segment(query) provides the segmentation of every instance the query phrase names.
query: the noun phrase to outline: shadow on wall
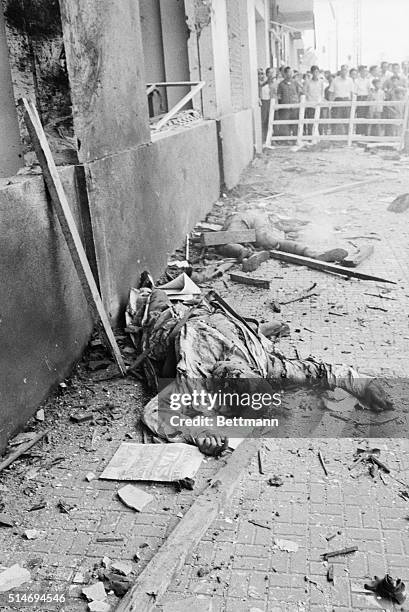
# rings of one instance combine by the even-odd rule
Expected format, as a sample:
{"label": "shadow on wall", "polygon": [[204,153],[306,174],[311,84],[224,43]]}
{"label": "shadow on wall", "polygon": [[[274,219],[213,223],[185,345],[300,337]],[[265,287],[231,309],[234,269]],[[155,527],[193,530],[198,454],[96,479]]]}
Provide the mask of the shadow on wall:
{"label": "shadow on wall", "polygon": [[[0,397],[0,453],[4,448],[7,439],[22,427],[53,388],[70,373],[74,363],[79,359],[88,341],[93,325],[81,287],[56,216],[48,202],[42,176],[14,178],[12,184],[0,189],[0,216],[2,220],[2,234],[8,237],[2,243],[0,261],[0,369],[1,374]],[[81,202],[76,191],[75,168],[68,167],[60,170],[64,186],[78,226],[82,229]]]}

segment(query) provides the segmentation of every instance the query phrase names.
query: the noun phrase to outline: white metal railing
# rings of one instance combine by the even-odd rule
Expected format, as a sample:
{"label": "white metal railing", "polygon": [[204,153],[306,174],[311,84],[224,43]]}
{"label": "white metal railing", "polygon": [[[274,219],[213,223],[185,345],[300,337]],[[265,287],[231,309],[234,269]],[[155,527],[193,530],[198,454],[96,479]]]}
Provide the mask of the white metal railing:
{"label": "white metal railing", "polygon": [[[301,102],[294,104],[279,104],[273,97],[270,103],[268,127],[265,146],[269,147],[273,141],[296,141],[298,145],[310,141],[314,144],[322,140],[346,141],[350,147],[353,142],[389,142],[398,144],[401,150],[405,145],[405,134],[409,127],[409,93],[404,100],[394,101],[358,101],[354,99],[350,101],[327,101],[314,105],[306,103],[305,96],[301,96]],[[365,118],[356,116],[356,110],[361,107],[369,108],[374,107],[390,108],[401,116],[394,118]],[[388,136],[357,134],[355,129],[356,125],[369,126],[396,126],[396,134]],[[347,126],[345,133],[333,134],[326,134],[320,133],[320,126],[335,126]],[[348,118],[333,118],[331,109],[342,108],[349,109]],[[280,110],[291,110],[298,111],[297,119],[280,119]],[[314,108],[314,118],[306,119],[305,114],[306,108]],[[279,134],[281,126],[286,126],[289,135]],[[312,126],[310,134],[306,133],[305,126]],[[323,116],[322,109],[327,109],[327,117]],[[296,127],[291,135],[290,125]]]}
{"label": "white metal railing", "polygon": [[163,88],[173,87],[190,86],[191,90],[165,114],[159,118],[159,120],[150,127],[155,130],[159,130],[167,123],[190,101],[198,94],[205,85],[204,81],[182,81],[178,82],[166,82],[148,83],[146,93],[148,97],[155,89],[162,87]]}

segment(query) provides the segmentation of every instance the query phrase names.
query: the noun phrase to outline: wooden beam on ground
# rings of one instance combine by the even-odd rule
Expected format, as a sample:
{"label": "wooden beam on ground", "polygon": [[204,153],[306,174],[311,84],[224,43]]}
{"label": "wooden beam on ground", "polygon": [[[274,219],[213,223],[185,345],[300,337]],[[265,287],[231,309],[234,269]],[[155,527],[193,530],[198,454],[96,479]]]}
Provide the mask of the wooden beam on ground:
{"label": "wooden beam on ground", "polygon": [[377,180],[380,180],[381,177],[372,177],[364,180],[351,183],[345,183],[345,184],[308,193],[300,196],[303,199],[307,199],[312,197],[316,197],[349,189],[357,188],[364,185],[372,183]]}
{"label": "wooden beam on ground", "polygon": [[24,118],[39,162],[42,169],[45,182],[60,223],[63,234],[89,306],[94,316],[98,316],[102,324],[103,330],[115,360],[122,375],[126,375],[126,367],[121,354],[107,316],[96,284],[73,216],[44,131],[36,108],[32,102],[22,98],[20,104],[24,111]]}
{"label": "wooden beam on ground", "polygon": [[186,559],[192,552],[221,510],[229,500],[240,482],[243,471],[258,451],[262,442],[258,439],[247,439],[227,458],[226,463],[217,473],[209,486],[196,500],[150,562],[138,577],[133,586],[118,605],[116,612],[151,612],[155,607],[170,585],[172,580],[182,569]]}
{"label": "wooden beam on ground", "polygon": [[315,259],[274,250],[270,252],[271,257],[285,262],[304,266],[322,271],[359,279],[364,280],[389,283],[392,284],[396,284],[396,282],[371,275],[361,272],[352,268],[345,267]]}
{"label": "wooden beam on ground", "polygon": [[208,246],[214,246],[228,244],[256,243],[256,233],[254,229],[247,229],[245,230],[230,230],[215,232],[206,232],[202,233],[201,237],[203,245]]}
{"label": "wooden beam on ground", "polygon": [[244,285],[253,286],[265,289],[270,289],[270,281],[268,280],[255,278],[238,273],[230,273],[230,280],[234,282],[244,284]]}
{"label": "wooden beam on ground", "polygon": [[21,444],[17,450],[12,453],[8,455],[4,461],[0,463],[0,472],[2,471],[10,465],[17,459],[23,455],[40,440],[49,432],[47,431],[43,431],[38,434],[31,440],[24,444]]}

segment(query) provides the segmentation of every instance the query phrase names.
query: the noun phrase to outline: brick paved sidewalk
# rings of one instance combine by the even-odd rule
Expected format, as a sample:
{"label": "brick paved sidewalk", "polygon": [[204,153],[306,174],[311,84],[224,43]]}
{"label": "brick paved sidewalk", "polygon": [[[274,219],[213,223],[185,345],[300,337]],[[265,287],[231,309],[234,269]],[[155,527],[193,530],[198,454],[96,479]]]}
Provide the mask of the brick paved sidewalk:
{"label": "brick paved sidewalk", "polygon": [[[348,439],[296,439],[267,441],[264,451],[265,475],[260,475],[255,462],[224,515],[214,524],[167,593],[167,601],[197,593],[212,596],[215,610],[311,611],[376,609],[374,600],[355,592],[362,589],[364,578],[387,570],[409,581],[408,504],[398,496],[399,486],[388,477],[374,481],[366,474],[354,479],[348,469],[359,442]],[[335,149],[318,153],[293,152],[283,147],[257,160],[242,181],[245,186],[302,194],[332,185],[373,177],[373,183],[358,190],[303,201],[295,195],[271,204],[268,211],[313,220],[305,229],[306,241],[324,247],[343,235],[356,236],[377,232],[382,241],[351,239],[355,244],[373,243],[377,250],[361,269],[398,281],[387,294],[377,284],[351,281],[273,261],[267,262],[253,275],[273,279],[270,292],[218,281],[214,286],[244,316],[288,321],[292,337],[281,342],[279,348],[289,356],[315,354],[329,361],[346,361],[367,371],[393,376],[406,376],[408,340],[408,214],[387,213],[385,199],[409,190],[409,177],[403,176],[402,165],[356,150]],[[20,460],[0,476],[0,499],[16,521],[16,529],[1,528],[3,556],[0,563],[5,567],[18,562],[30,568],[33,580],[26,588],[69,591],[71,597],[63,609],[72,612],[86,610],[86,603],[79,596],[82,586],[72,584],[76,571],[90,575],[105,555],[116,560],[131,560],[135,577],[154,554],[221,462],[206,460],[200,470],[195,491],[176,492],[171,485],[146,486],[156,499],[144,512],[137,514],[123,506],[115,494],[121,483],[84,480],[88,471],[100,474],[122,440],[141,440],[136,426],[138,410],[145,399],[138,384],[131,380],[95,384],[89,389],[76,380],[46,404],[46,426],[50,428],[50,442],[35,446],[32,458]],[[382,449],[382,459],[406,481],[409,468],[406,440],[385,439],[369,443]],[[319,559],[322,552],[356,543],[360,552],[335,560],[335,585],[326,583],[326,567]],[[115,409],[104,425],[70,424],[69,414],[80,406],[107,414],[107,404]],[[280,315],[274,315],[267,305],[273,299],[285,301],[309,286],[316,281],[318,298],[286,306]],[[291,553],[272,548],[274,537],[297,542],[299,551]],[[38,540],[25,540],[21,533],[30,527],[44,532]],[[331,472],[327,479],[316,457],[321,448]],[[283,475],[284,485],[278,489],[266,484],[272,474]],[[66,515],[57,509],[59,499],[77,507]],[[124,539],[114,544],[96,542],[102,534]],[[196,572],[208,564],[220,568],[200,578]],[[28,510],[44,498],[48,507],[37,511]],[[269,521],[269,528],[256,526],[248,520]],[[324,536],[342,533],[328,543]],[[388,310],[368,310],[368,305]],[[141,561],[132,560],[137,552]],[[341,432],[345,423],[338,420]]]}
{"label": "brick paved sidewalk", "polygon": [[[231,612],[344,612],[358,610],[395,609],[389,604],[362,593],[365,580],[387,572],[409,582],[409,504],[399,496],[400,485],[390,477],[371,479],[366,468],[349,471],[356,448],[366,446],[363,437],[357,439],[309,439],[267,440],[263,451],[265,475],[260,475],[256,459],[229,509],[212,527],[169,590],[164,603],[186,597],[192,593],[212,598],[213,610]],[[376,235],[383,240],[350,239],[356,244],[375,244],[375,254],[361,266],[361,270],[398,281],[396,286],[345,280],[310,270],[269,261],[253,275],[273,280],[271,292],[217,283],[216,289],[243,315],[270,320],[274,318],[288,322],[292,338],[280,341],[280,350],[290,356],[315,354],[330,362],[346,362],[366,372],[392,377],[405,376],[408,370],[408,233],[407,216],[387,212],[387,201],[409,190],[409,177],[401,174],[399,166],[358,150],[333,150],[323,153],[290,153],[288,149],[275,151],[256,162],[244,181],[250,189],[269,180],[273,190],[303,194],[333,185],[360,180],[373,173],[374,183],[362,188],[303,201],[299,197],[287,200],[287,210],[278,200],[268,211],[313,220],[305,235],[325,249],[342,233],[332,230],[336,226],[347,236]],[[408,481],[409,459],[407,439],[368,439],[369,447],[380,447],[382,459],[401,480]],[[270,300],[284,301],[300,294],[316,281],[318,298],[288,305],[276,316],[267,308]],[[319,557],[323,552],[358,545],[358,553],[334,558],[334,584],[327,583],[327,564]],[[276,538],[294,541],[300,548],[292,554],[273,546]],[[278,488],[269,486],[267,481],[273,474],[282,476],[285,484]],[[316,455],[322,450],[330,475],[326,477]],[[203,577],[197,575],[202,566],[215,569]],[[346,424],[338,420],[339,427],[332,430],[335,438]],[[367,309],[368,304],[388,311]],[[252,519],[271,528],[255,526]],[[358,427],[355,436],[365,435]]]}

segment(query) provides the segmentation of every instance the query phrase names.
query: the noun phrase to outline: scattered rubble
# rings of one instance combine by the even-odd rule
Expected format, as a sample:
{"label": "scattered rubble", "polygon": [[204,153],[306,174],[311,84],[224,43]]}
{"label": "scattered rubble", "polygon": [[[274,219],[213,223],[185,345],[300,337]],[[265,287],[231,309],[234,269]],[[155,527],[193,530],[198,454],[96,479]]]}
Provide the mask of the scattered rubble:
{"label": "scattered rubble", "polygon": [[332,564],[328,566],[327,573],[327,581],[333,583],[334,581],[334,565]]}
{"label": "scattered rubble", "polygon": [[82,589],[82,593],[88,601],[104,601],[106,598],[106,592],[103,583],[99,581],[91,585],[87,586]]}
{"label": "scattered rubble", "polygon": [[116,573],[120,575],[127,576],[132,573],[132,565],[130,561],[113,561],[110,565],[110,569]]}
{"label": "scattered rubble", "polygon": [[245,285],[252,286],[264,289],[270,289],[270,281],[268,280],[255,278],[238,273],[230,273],[229,277],[231,281],[238,283],[244,284]]}
{"label": "scattered rubble", "polygon": [[15,564],[0,573],[0,593],[3,593],[19,587],[23,584],[31,580],[31,576],[30,572],[26,569],[17,564]]}
{"label": "scattered rubble", "polygon": [[290,553],[297,552],[299,548],[299,545],[295,542],[288,540],[275,538],[273,547],[283,551],[290,552]]}
{"label": "scattered rubble", "polygon": [[0,512],[0,527],[4,526],[5,527],[13,527],[14,525],[14,521],[11,515],[8,514],[3,512]]}
{"label": "scattered rubble", "polygon": [[372,582],[364,584],[364,588],[375,593],[380,597],[393,601],[399,604],[403,604],[406,599],[406,592],[405,583],[402,582],[400,578],[395,579],[387,574],[382,578],[378,578],[376,575]]}
{"label": "scattered rubble", "polygon": [[72,580],[72,583],[75,584],[85,584],[86,580],[86,579],[83,573],[79,572],[76,572]]}
{"label": "scattered rubble", "polygon": [[268,479],[268,481],[267,481],[269,485],[275,487],[279,487],[283,486],[284,482],[282,478],[279,476],[276,475]]}
{"label": "scattered rubble", "polygon": [[326,476],[328,477],[329,475],[324,459],[321,452],[322,451],[318,451],[318,457],[321,465]]}
{"label": "scattered rubble", "polygon": [[388,206],[387,210],[393,212],[398,213],[402,213],[409,209],[409,193],[407,193],[399,196]]}
{"label": "scattered rubble", "polygon": [[37,539],[43,535],[43,533],[35,529],[27,529],[28,530],[25,530],[23,536],[28,540],[32,540]]}
{"label": "scattered rubble", "polygon": [[88,610],[91,612],[110,612],[111,608],[111,607],[107,602],[95,600],[96,601],[91,601],[88,605]]}
{"label": "scattered rubble", "polygon": [[126,485],[126,486],[118,490],[118,496],[125,505],[138,511],[140,511],[146,506],[154,499],[153,496],[134,486],[130,485]]}
{"label": "scattered rubble", "polygon": [[72,505],[60,499],[57,504],[57,506],[59,509],[61,513],[68,514],[76,507],[73,503]]}
{"label": "scattered rubble", "polygon": [[43,431],[38,433],[28,441],[19,445],[19,448],[15,451],[9,454],[0,464],[0,472],[6,468],[10,465],[17,459],[23,455],[38,442],[49,432]]}
{"label": "scattered rubble", "polygon": [[358,547],[357,546],[353,546],[351,547],[347,547],[343,549],[328,552],[321,555],[325,561],[329,558],[351,554],[358,551]]}

